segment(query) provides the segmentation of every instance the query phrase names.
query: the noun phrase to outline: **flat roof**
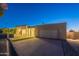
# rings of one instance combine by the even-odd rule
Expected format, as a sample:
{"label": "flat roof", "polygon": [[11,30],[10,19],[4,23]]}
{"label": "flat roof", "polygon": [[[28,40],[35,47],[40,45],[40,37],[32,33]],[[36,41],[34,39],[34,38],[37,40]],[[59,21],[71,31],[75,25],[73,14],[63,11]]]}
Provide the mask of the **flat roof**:
{"label": "flat roof", "polygon": [[44,26],[48,26],[55,25],[66,24],[66,22],[62,22],[64,23],[57,23],[45,24],[34,25],[34,26],[23,25],[15,26],[18,27],[24,26],[29,27],[33,27]]}

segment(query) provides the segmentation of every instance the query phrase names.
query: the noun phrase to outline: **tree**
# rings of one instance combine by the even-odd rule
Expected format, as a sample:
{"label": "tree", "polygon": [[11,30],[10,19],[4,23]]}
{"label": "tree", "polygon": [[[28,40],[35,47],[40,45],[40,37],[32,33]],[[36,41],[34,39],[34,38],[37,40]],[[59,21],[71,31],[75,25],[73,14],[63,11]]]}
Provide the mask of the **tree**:
{"label": "tree", "polygon": [[0,3],[0,16],[3,16],[4,12],[4,11],[8,9],[8,5],[5,3]]}
{"label": "tree", "polygon": [[0,6],[0,16],[3,16],[3,10]]}
{"label": "tree", "polygon": [[16,30],[16,28],[10,28],[9,30],[9,34],[15,34]]}
{"label": "tree", "polygon": [[7,28],[2,28],[3,34],[9,34],[9,29]]}
{"label": "tree", "polygon": [[1,28],[0,31],[1,34],[15,34],[16,30],[16,28]]}
{"label": "tree", "polygon": [[1,30],[0,28],[0,34],[4,33],[3,32],[2,28]]}

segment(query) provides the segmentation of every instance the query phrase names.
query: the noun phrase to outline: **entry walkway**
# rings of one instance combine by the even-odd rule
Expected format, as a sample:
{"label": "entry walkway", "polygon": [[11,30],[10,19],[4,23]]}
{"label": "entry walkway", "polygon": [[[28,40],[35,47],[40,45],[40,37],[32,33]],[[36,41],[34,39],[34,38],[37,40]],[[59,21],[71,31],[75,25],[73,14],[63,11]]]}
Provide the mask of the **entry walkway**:
{"label": "entry walkway", "polygon": [[66,41],[58,40],[53,39],[55,40],[49,39],[43,39],[36,38],[32,39],[28,39],[15,42],[13,42],[13,45],[18,55],[23,56],[57,56],[70,55],[78,55],[78,54]]}

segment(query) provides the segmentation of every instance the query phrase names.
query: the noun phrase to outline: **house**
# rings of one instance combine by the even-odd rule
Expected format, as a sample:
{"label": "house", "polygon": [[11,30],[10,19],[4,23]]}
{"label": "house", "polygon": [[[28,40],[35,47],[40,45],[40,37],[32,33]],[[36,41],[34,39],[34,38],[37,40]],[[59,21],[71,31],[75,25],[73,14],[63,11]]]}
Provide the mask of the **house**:
{"label": "house", "polygon": [[79,32],[71,31],[69,32],[67,32],[67,39],[79,39]]}
{"label": "house", "polygon": [[16,27],[16,31],[15,36],[17,38],[30,38],[34,37],[45,38],[58,39],[66,39],[66,23],[58,23],[56,24],[47,24],[34,26],[27,26],[23,25],[25,26],[20,26]]}

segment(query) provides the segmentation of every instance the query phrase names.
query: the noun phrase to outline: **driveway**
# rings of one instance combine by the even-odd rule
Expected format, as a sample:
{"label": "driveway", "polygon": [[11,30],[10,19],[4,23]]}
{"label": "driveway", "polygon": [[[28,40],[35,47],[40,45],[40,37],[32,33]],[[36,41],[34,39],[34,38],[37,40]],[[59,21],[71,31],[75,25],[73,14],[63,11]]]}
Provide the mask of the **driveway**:
{"label": "driveway", "polygon": [[33,38],[31,39],[27,39],[19,41],[13,42],[12,43],[15,49],[17,54],[20,56],[65,56],[63,55],[68,56],[74,56],[79,55],[77,52],[78,51],[74,51],[76,50],[65,40],[61,40],[49,39],[43,39],[37,38]]}
{"label": "driveway", "polygon": [[16,51],[18,55],[25,56],[31,56],[29,55],[34,56],[53,56],[51,55],[55,56],[53,55],[57,56],[61,55],[62,57],[63,53],[63,49],[61,43],[62,42],[57,40],[53,40],[45,39],[47,40],[43,39],[36,38],[34,39],[28,39],[20,41],[14,42],[13,45],[14,46]]}

